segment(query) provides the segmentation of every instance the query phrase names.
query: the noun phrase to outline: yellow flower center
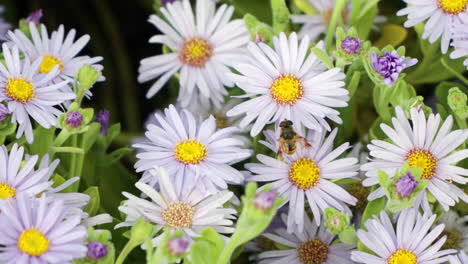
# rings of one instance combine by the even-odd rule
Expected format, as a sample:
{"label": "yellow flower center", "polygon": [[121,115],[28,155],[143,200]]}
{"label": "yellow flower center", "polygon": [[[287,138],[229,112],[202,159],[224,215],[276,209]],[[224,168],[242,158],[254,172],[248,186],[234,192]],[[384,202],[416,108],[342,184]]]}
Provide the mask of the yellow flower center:
{"label": "yellow flower center", "polygon": [[271,84],[270,88],[271,96],[275,99],[278,104],[294,104],[298,99],[302,98],[304,92],[302,87],[301,82],[295,75],[289,74],[282,74]]}
{"label": "yellow flower center", "polygon": [[40,232],[33,228],[23,231],[18,240],[17,245],[18,248],[21,252],[29,254],[31,256],[39,256],[47,252],[50,246],[49,242],[45,236]]}
{"label": "yellow flower center", "polygon": [[63,71],[63,64],[60,59],[54,56],[44,56],[39,68],[39,72],[42,73],[49,73],[56,65],[60,65],[59,66],[60,71]]}
{"label": "yellow flower center", "polygon": [[185,41],[180,52],[179,56],[182,62],[188,65],[195,67],[203,67],[208,60],[212,56],[213,50],[212,46],[205,40],[201,38],[196,37]]}
{"label": "yellow flower center", "polygon": [[15,197],[16,191],[16,189],[12,187],[5,183],[0,183],[0,199],[6,200],[7,198],[11,197]]}
{"label": "yellow flower center", "polygon": [[195,209],[190,204],[183,202],[175,202],[168,207],[162,214],[163,220],[170,226],[174,228],[188,228],[192,226],[192,221]]}
{"label": "yellow flower center", "polygon": [[322,264],[327,260],[329,251],[329,247],[323,242],[319,239],[315,238],[316,239],[310,239],[299,245],[297,249],[298,253],[298,257],[301,263],[308,264]]}
{"label": "yellow flower center", "polygon": [[417,257],[411,251],[402,249],[398,249],[389,259],[388,257],[387,263],[390,264],[418,264]]}
{"label": "yellow flower center", "polygon": [[34,88],[32,82],[21,78],[13,79],[14,78],[9,78],[6,84],[5,92],[8,97],[18,102],[25,103],[32,99],[34,96]]}
{"label": "yellow flower center", "polygon": [[414,149],[409,152],[405,158],[406,161],[408,161],[410,167],[413,168],[421,168],[422,172],[421,179],[431,179],[436,173],[435,171],[437,167],[437,159],[433,156],[431,152],[423,150],[415,149]]}
{"label": "yellow flower center", "polygon": [[194,140],[189,140],[187,141],[181,142],[176,145],[175,152],[175,158],[180,162],[187,164],[197,164],[204,160],[207,155],[206,149],[204,145]]}
{"label": "yellow flower center", "polygon": [[296,186],[301,189],[306,190],[314,186],[319,183],[320,177],[320,170],[314,161],[307,158],[303,158],[294,162],[289,169],[289,181]]}
{"label": "yellow flower center", "polygon": [[467,7],[468,1],[468,0],[438,0],[438,7],[443,10],[446,14],[456,15],[465,11]]}

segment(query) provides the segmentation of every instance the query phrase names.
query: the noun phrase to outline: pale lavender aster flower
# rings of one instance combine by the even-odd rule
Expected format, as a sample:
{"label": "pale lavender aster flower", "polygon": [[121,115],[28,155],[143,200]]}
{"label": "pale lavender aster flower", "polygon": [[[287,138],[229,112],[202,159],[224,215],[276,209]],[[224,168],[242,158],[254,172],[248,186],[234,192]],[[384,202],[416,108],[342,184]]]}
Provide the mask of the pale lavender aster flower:
{"label": "pale lavender aster flower", "polygon": [[110,115],[109,111],[104,109],[99,111],[97,116],[96,121],[101,124],[101,135],[106,136],[107,136],[108,132]]}
{"label": "pale lavender aster flower", "polygon": [[188,250],[189,246],[189,242],[188,240],[183,238],[178,237],[170,240],[169,239],[168,245],[168,249],[174,256],[180,255],[184,253]]}
{"label": "pale lavender aster flower", "polygon": [[38,10],[31,12],[27,18],[26,19],[26,23],[29,24],[31,22],[38,26],[43,15],[43,13],[42,9],[38,9]]}
{"label": "pale lavender aster flower", "polygon": [[342,51],[349,55],[354,55],[359,53],[361,49],[361,40],[358,39],[353,37],[348,37],[344,39],[341,44]]}
{"label": "pale lavender aster flower", "polygon": [[417,186],[417,179],[416,181],[409,171],[405,176],[397,180],[395,186],[397,194],[402,198],[409,197]]}
{"label": "pale lavender aster flower", "polygon": [[73,128],[77,128],[77,127],[81,126],[83,120],[83,116],[81,113],[74,111],[70,111],[67,115],[65,122],[65,123],[69,125]]}
{"label": "pale lavender aster flower", "polygon": [[4,245],[0,249],[0,262],[7,264],[20,263],[34,263],[38,264],[57,263],[72,263],[73,259],[82,258],[86,256],[87,249],[85,245],[85,240],[87,233],[85,227],[80,225],[80,217],[77,215],[66,217],[68,209],[61,200],[50,201],[44,194],[41,198],[22,196],[22,195],[8,201],[0,200],[0,227],[0,244]]}
{"label": "pale lavender aster flower", "polygon": [[397,80],[400,74],[403,70],[416,64],[419,61],[416,59],[410,59],[403,56],[399,56],[396,51],[389,52],[387,50],[383,56],[379,56],[374,52],[371,53],[371,65],[375,71],[383,77],[383,81],[388,87],[392,87]]}
{"label": "pale lavender aster flower", "polygon": [[98,260],[107,256],[108,252],[107,246],[104,244],[98,241],[94,241],[87,244],[87,257],[93,260]]}
{"label": "pale lavender aster flower", "polygon": [[7,115],[11,113],[7,106],[3,104],[0,103],[0,122],[6,119]]}
{"label": "pale lavender aster flower", "polygon": [[271,189],[271,190],[264,192],[258,194],[254,200],[254,206],[259,209],[262,210],[267,210],[271,209],[273,205],[277,195],[277,191],[275,189]]}

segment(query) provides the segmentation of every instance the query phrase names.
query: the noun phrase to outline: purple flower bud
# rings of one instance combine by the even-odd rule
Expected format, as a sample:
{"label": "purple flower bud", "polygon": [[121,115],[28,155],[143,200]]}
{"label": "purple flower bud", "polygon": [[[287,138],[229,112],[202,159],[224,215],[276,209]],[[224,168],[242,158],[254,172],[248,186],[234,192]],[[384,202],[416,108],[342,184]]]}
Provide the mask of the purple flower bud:
{"label": "purple flower bud", "polygon": [[102,258],[107,256],[108,252],[107,246],[101,242],[95,241],[93,242],[88,243],[87,248],[88,248],[87,257],[93,260],[98,260]]}
{"label": "purple flower bud", "polygon": [[102,110],[98,112],[97,116],[96,121],[101,124],[101,135],[106,136],[107,136],[108,132],[109,124],[110,113],[106,110]]}
{"label": "purple flower bud", "polygon": [[378,56],[375,52],[371,53],[371,64],[374,70],[383,77],[383,81],[388,87],[392,87],[394,83],[398,78],[400,73],[406,68],[410,67],[414,65],[418,62],[417,59],[409,59],[404,57],[400,57],[396,51],[391,51],[393,52],[386,51],[384,56]]}
{"label": "purple flower bud", "polygon": [[32,22],[36,25],[39,25],[41,19],[43,15],[43,13],[42,9],[39,9],[30,13],[26,20],[26,21],[28,25],[31,21]]}
{"label": "purple flower bud", "polygon": [[80,113],[75,111],[72,111],[68,112],[65,122],[67,124],[73,128],[77,128],[77,127],[81,126],[83,119],[83,115]]}
{"label": "purple flower bud", "polygon": [[186,252],[189,246],[189,241],[183,238],[174,238],[168,241],[168,249],[174,256],[180,255]]}
{"label": "purple flower bud", "polygon": [[267,210],[271,209],[275,200],[277,195],[277,191],[275,189],[271,189],[271,190],[264,192],[258,194],[255,198],[254,202],[254,206],[258,209],[263,210]]}
{"label": "purple flower bud", "polygon": [[0,122],[6,119],[7,115],[11,113],[6,105],[0,103]]}
{"label": "purple flower bud", "polygon": [[344,39],[341,44],[341,47],[344,52],[349,55],[355,55],[359,53],[361,49],[361,42],[359,39],[352,37],[348,37]]}
{"label": "purple flower bud", "polygon": [[406,175],[396,181],[395,187],[397,194],[402,198],[408,197],[412,194],[418,183],[411,174],[409,171]]}
{"label": "purple flower bud", "polygon": [[161,4],[163,7],[170,3],[172,3],[176,1],[174,0],[161,0]]}

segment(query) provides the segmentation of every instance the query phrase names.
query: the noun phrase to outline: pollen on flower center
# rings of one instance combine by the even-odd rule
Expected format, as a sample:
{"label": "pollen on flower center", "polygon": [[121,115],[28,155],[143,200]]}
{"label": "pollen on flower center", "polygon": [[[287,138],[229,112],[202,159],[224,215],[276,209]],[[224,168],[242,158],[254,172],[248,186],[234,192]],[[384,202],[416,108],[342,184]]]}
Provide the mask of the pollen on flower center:
{"label": "pollen on flower center", "polygon": [[403,249],[399,249],[387,260],[387,264],[416,264],[418,263],[417,258],[415,255],[415,254],[408,250]]}
{"label": "pollen on flower center", "polygon": [[319,239],[315,238],[316,239],[310,239],[299,245],[297,249],[298,253],[298,257],[301,263],[308,264],[322,264],[327,260],[329,251],[329,247],[324,242]]}
{"label": "pollen on flower center", "polygon": [[39,68],[39,72],[42,73],[49,73],[57,64],[59,67],[60,71],[63,71],[63,64],[60,59],[54,56],[49,56],[44,56]]}
{"label": "pollen on flower center", "polygon": [[18,240],[17,245],[18,248],[21,252],[29,254],[31,256],[39,256],[43,254],[48,251],[50,245],[48,239],[40,232],[33,228],[26,230],[22,232]]}
{"label": "pollen on flower center", "polygon": [[164,221],[170,226],[174,228],[188,228],[192,226],[192,221],[195,209],[190,204],[183,202],[174,202],[161,214]]}
{"label": "pollen on flower center", "polygon": [[445,13],[453,15],[457,15],[465,11],[467,7],[468,1],[468,0],[438,0],[438,7],[444,11]]}
{"label": "pollen on flower center", "polygon": [[187,141],[181,142],[176,145],[175,152],[175,158],[179,161],[186,164],[197,164],[204,160],[207,155],[206,149],[204,145],[195,140],[189,140]]}
{"label": "pollen on flower center", "polygon": [[9,78],[6,84],[5,91],[6,95],[13,100],[23,103],[25,103],[32,99],[34,96],[34,89],[33,85],[30,81],[20,78],[15,78],[17,79]]}
{"label": "pollen on flower center", "polygon": [[188,65],[195,67],[203,67],[210,58],[212,56],[213,50],[212,46],[204,39],[196,37],[185,41],[183,44],[179,57],[182,62]]}
{"label": "pollen on flower center", "polygon": [[271,95],[278,104],[294,104],[298,99],[302,98],[304,92],[301,84],[301,80],[294,75],[290,74],[282,74],[271,84],[270,89]]}
{"label": "pollen on flower center", "polygon": [[5,183],[0,183],[0,199],[6,200],[7,198],[11,197],[15,197],[16,191],[16,189],[12,187]]}
{"label": "pollen on flower center", "polygon": [[413,168],[421,168],[422,172],[421,179],[430,179],[435,175],[438,161],[437,160],[432,154],[431,152],[423,150],[417,149],[413,149],[406,155],[405,160],[408,161],[410,167]]}
{"label": "pollen on flower center", "polygon": [[289,181],[296,186],[301,189],[306,190],[314,186],[319,183],[320,177],[320,170],[314,161],[307,158],[303,158],[294,162],[289,169]]}

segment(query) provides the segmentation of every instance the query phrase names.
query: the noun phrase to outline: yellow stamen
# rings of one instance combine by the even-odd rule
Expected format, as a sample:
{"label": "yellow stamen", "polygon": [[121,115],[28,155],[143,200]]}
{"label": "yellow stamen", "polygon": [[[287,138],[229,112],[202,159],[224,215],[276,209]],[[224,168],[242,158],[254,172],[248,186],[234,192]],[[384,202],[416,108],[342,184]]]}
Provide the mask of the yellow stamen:
{"label": "yellow stamen", "polygon": [[6,84],[5,91],[6,95],[10,98],[18,102],[25,103],[34,98],[34,87],[31,81],[24,79],[20,77],[21,78],[12,79],[14,78],[9,78]]}
{"label": "yellow stamen", "polygon": [[63,71],[63,64],[59,58],[54,56],[44,56],[39,68],[39,72],[42,73],[49,73],[56,65],[60,65],[59,66],[60,71]]}
{"label": "yellow stamen", "polygon": [[50,246],[49,242],[45,236],[34,228],[23,231],[18,240],[17,245],[18,248],[21,252],[29,254],[31,256],[39,256],[47,252]]}
{"label": "yellow stamen", "polygon": [[468,0],[438,0],[438,7],[444,11],[446,13],[452,15],[457,15],[465,11],[467,7],[468,1]]}
{"label": "yellow stamen", "polygon": [[398,250],[387,259],[387,263],[390,264],[416,264],[418,263],[417,258],[414,253],[408,250],[402,249],[400,249]]}
{"label": "yellow stamen", "polygon": [[183,202],[175,202],[168,207],[162,214],[163,220],[170,226],[174,228],[188,228],[192,226],[192,221],[195,209],[190,204]]}
{"label": "yellow stamen", "polygon": [[289,181],[296,186],[301,189],[306,190],[314,186],[319,183],[320,177],[320,170],[314,161],[307,158],[303,158],[294,162],[289,169]]}
{"label": "yellow stamen", "polygon": [[293,105],[298,99],[302,98],[304,92],[302,87],[301,82],[295,75],[289,74],[282,74],[271,84],[270,88],[271,96],[275,99],[278,104],[288,104]]}
{"label": "yellow stamen", "polygon": [[181,142],[176,145],[175,152],[175,158],[179,161],[186,164],[197,164],[204,160],[207,155],[206,149],[205,146],[197,141],[193,140],[189,140],[187,141]]}
{"label": "yellow stamen", "polygon": [[316,238],[312,239],[306,241],[299,245],[297,249],[298,253],[298,257],[301,263],[308,264],[320,264],[325,263],[328,257],[329,249],[328,245],[323,242],[320,239]]}
{"label": "yellow stamen", "polygon": [[209,60],[212,55],[213,51],[212,46],[205,40],[201,38],[191,38],[193,39],[186,40],[183,44],[179,57],[183,63],[195,67],[203,67],[208,60]]}
{"label": "yellow stamen", "polygon": [[433,156],[431,152],[423,150],[418,149],[414,149],[409,152],[405,158],[406,161],[408,161],[410,167],[413,168],[421,168],[422,170],[422,174],[421,178],[424,179],[430,179],[436,174],[437,164],[438,163],[437,159]]}
{"label": "yellow stamen", "polygon": [[16,189],[5,183],[0,183],[0,199],[6,200],[7,198],[12,197],[14,198],[16,193]]}

